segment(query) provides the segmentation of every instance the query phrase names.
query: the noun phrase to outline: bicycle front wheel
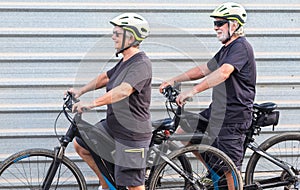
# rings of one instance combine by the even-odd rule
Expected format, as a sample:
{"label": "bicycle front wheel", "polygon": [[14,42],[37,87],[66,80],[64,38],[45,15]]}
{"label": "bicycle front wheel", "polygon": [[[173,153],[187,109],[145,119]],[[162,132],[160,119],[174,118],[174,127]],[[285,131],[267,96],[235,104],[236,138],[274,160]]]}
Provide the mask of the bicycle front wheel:
{"label": "bicycle front wheel", "polygon": [[[28,149],[15,154],[9,157],[1,163],[0,168],[0,189],[42,189],[42,186],[48,171],[55,157],[54,151],[43,149]],[[51,185],[50,189],[73,190],[85,190],[87,189],[84,177],[83,176],[79,169],[71,160],[66,157],[65,156],[62,160],[60,165],[57,170]]]}
{"label": "bicycle front wheel", "polygon": [[[226,154],[219,150],[213,147],[206,145],[193,145],[191,146],[184,147],[169,154],[168,157],[171,161],[171,163],[164,162],[157,166],[150,180],[149,188],[150,190],[159,189],[176,189],[180,190],[209,189],[239,190],[243,188],[243,184],[242,179],[240,173],[237,169],[234,164],[231,160]],[[180,162],[182,157],[185,157],[190,163],[191,167],[191,171],[188,171],[183,168],[184,165]]]}
{"label": "bicycle front wheel", "polygon": [[[283,187],[286,189],[294,188],[295,180],[282,168],[278,166],[272,162],[256,153],[254,153],[250,158],[246,170],[245,177],[245,181],[246,185],[255,184],[253,183],[260,184],[265,189],[269,188],[273,189],[276,187]],[[259,146],[261,150],[267,152],[270,156],[287,165],[293,168],[295,174],[300,173],[300,133],[284,133],[272,137],[264,142]]]}

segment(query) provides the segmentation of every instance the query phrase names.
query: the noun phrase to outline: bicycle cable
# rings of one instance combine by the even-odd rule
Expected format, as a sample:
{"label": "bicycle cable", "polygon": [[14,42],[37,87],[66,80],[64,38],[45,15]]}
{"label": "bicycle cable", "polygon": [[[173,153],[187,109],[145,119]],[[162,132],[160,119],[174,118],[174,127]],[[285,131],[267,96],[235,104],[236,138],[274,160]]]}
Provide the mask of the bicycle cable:
{"label": "bicycle cable", "polygon": [[58,174],[57,182],[55,188],[55,190],[57,189],[59,184],[59,180],[61,176],[61,164],[60,162],[59,170],[57,176]]}
{"label": "bicycle cable", "polygon": [[67,112],[65,108],[67,107],[63,106],[63,110],[60,111],[55,120],[54,125],[54,130],[57,140],[60,141],[59,136],[57,130],[57,124],[58,120],[63,112],[69,122],[74,125],[75,125],[75,124],[72,118]]}
{"label": "bicycle cable", "polygon": [[169,117],[170,118],[171,118],[169,106],[168,108],[168,101],[165,102],[165,108],[166,106],[167,113]]}
{"label": "bicycle cable", "polygon": [[63,110],[61,110],[57,116],[54,123],[54,129],[55,135],[58,141],[59,141],[59,139],[57,129],[57,123],[59,118],[63,112]]}

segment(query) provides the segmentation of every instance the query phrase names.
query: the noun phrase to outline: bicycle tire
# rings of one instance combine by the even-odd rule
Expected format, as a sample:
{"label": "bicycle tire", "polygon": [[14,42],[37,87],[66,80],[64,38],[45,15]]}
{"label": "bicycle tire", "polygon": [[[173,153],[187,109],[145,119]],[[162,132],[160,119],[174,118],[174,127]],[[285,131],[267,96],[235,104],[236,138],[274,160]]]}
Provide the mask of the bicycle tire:
{"label": "bicycle tire", "polygon": [[[299,172],[300,166],[300,133],[284,133],[272,137],[263,142],[259,147],[266,152],[276,158],[291,165]],[[269,183],[270,184],[277,182],[284,182],[284,181],[288,182],[288,174],[281,168],[265,158],[254,152],[251,156],[247,165],[245,175],[245,184],[248,185],[253,184],[257,184],[264,185]],[[291,184],[284,187],[285,189],[289,189],[294,184]],[[273,186],[269,188],[274,188]]]}
{"label": "bicycle tire", "polygon": [[[205,145],[192,145],[190,146],[184,147],[169,154],[168,157],[173,162],[182,169],[181,164],[182,163],[178,163],[179,157],[184,156],[188,159],[192,167],[192,172],[183,170],[189,177],[193,178],[197,187],[194,187],[189,181],[184,178],[173,169],[168,163],[164,162],[157,167],[153,174],[152,178],[150,179],[149,190],[160,189],[183,189],[187,190],[200,189],[229,189],[224,172],[220,172],[223,171],[225,165],[226,167],[226,171],[231,171],[232,179],[234,179],[234,189],[239,190],[243,188],[243,184],[241,175],[232,161],[227,155],[218,149],[211,146]],[[206,157],[210,159],[214,158],[219,160],[214,165],[210,162],[210,168],[219,168],[220,170],[214,173],[209,169],[208,165],[204,160],[209,161]],[[196,158],[195,153],[201,153],[201,156],[206,159],[202,160]],[[219,179],[214,178],[219,176]],[[224,176],[220,175],[223,173]],[[219,173],[219,175],[215,174]]]}
{"label": "bicycle tire", "polygon": [[[52,161],[54,160],[55,156],[55,152],[50,150],[44,149],[29,149],[14,154],[9,157],[2,162],[0,166],[0,189],[41,189],[46,174]],[[64,156],[60,166],[51,185],[50,189],[61,189],[66,190],[70,189],[75,190],[87,190],[86,183],[84,177],[78,167],[68,158]]]}
{"label": "bicycle tire", "polygon": [[[152,177],[154,172],[159,164],[161,164],[162,160],[160,159],[160,155],[155,153],[153,150],[151,153],[151,148],[149,151],[150,155],[147,160],[146,177],[146,182],[145,180],[146,188],[147,189],[149,189],[150,180]],[[183,156],[178,157],[178,161],[179,161],[182,167],[185,171],[192,172],[191,166],[188,160],[185,155],[181,155]],[[161,149],[165,149],[160,147],[161,151],[162,151],[167,154],[173,151],[180,149],[180,146],[179,146],[175,143],[171,141],[167,143],[167,150],[163,150]],[[165,152],[166,151],[168,152]]]}

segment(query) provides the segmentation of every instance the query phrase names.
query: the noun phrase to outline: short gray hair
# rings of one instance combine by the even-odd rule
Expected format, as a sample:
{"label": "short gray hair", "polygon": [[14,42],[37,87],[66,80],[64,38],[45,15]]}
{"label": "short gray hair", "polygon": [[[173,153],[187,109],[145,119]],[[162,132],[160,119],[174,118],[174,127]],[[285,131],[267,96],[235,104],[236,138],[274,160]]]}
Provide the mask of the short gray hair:
{"label": "short gray hair", "polygon": [[236,20],[232,21],[230,19],[230,22],[234,22],[237,23],[239,28],[234,32],[234,35],[241,36],[245,36],[244,27],[239,24]]}
{"label": "short gray hair", "polygon": [[[127,31],[126,29],[126,36],[127,38],[131,38],[131,37],[135,39],[134,35],[131,31]],[[135,41],[133,45],[134,46],[139,46],[140,42],[136,40]]]}
{"label": "short gray hair", "polygon": [[244,27],[242,26],[240,26],[239,29],[234,32],[234,34],[238,35],[239,36],[245,36]]}

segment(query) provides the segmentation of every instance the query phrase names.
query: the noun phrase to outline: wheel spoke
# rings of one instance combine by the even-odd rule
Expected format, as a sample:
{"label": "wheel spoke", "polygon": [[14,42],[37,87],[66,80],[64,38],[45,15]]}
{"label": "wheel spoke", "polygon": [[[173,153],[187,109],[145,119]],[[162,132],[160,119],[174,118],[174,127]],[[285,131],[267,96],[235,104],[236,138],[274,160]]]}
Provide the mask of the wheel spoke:
{"label": "wheel spoke", "polygon": [[[24,151],[11,156],[2,163],[0,169],[0,181],[1,185],[0,189],[40,189],[46,177],[48,171],[51,164],[54,159],[54,152],[52,151],[41,149],[34,149],[30,150]],[[68,159],[65,156],[62,161],[61,165],[58,169],[51,184],[51,189],[54,188],[58,190],[72,189],[85,190],[86,186],[84,178],[78,168]]]}

